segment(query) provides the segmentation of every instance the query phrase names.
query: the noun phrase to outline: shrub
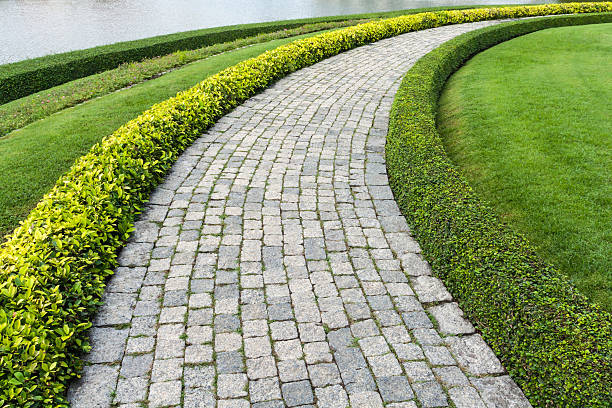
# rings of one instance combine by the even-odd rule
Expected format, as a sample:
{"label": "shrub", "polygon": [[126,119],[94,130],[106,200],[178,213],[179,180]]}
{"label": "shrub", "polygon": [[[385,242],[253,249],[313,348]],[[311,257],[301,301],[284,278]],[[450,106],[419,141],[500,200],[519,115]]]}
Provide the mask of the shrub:
{"label": "shrub", "polygon": [[367,23],[293,42],[236,65],[208,78],[196,86],[154,106],[110,135],[74,164],[0,248],[0,405],[28,407],[65,405],[65,392],[68,382],[79,374],[82,364],[79,356],[89,348],[86,331],[104,289],[105,278],[111,274],[116,262],[117,251],[124,245],[132,229],[133,221],[152,188],[159,182],[183,150],[222,115],[275,80],[289,73],[351,48],[406,32],[448,24],[480,20],[536,15],[607,11],[612,10],[611,3],[571,3],[573,4],[426,13]]}
{"label": "shrub", "polygon": [[122,64],[116,68],[82,78],[0,105],[0,138],[14,130],[66,108],[125,87],[153,78],[178,67],[207,57],[250,45],[308,33],[336,28],[340,28],[364,22],[364,20],[343,20],[345,21],[308,24],[295,29],[287,29],[208,46],[193,50],[185,51],[180,51],[160,57],[144,59],[137,63],[133,62]]}
{"label": "shrub", "polygon": [[544,28],[571,25],[612,22],[612,14],[595,14],[520,21],[467,33],[448,42],[419,60],[406,75],[396,96],[392,110],[386,152],[390,183],[397,201],[433,268],[455,297],[469,318],[478,328],[533,404],[542,407],[610,407],[612,403],[612,316],[591,303],[570,284],[566,277],[539,259],[527,241],[504,225],[491,209],[481,202],[447,157],[435,124],[437,102],[447,78],[474,54],[503,41]]}
{"label": "shrub", "polygon": [[[325,17],[228,26],[196,30],[118,43],[41,57],[0,66],[0,104],[4,103],[80,78],[118,67],[121,64],[169,54],[176,51],[190,50],[284,29],[291,29],[308,24],[326,22],[338,22],[351,19],[374,18],[396,15],[401,12],[384,12],[345,16]],[[405,14],[413,11],[404,11]]]}

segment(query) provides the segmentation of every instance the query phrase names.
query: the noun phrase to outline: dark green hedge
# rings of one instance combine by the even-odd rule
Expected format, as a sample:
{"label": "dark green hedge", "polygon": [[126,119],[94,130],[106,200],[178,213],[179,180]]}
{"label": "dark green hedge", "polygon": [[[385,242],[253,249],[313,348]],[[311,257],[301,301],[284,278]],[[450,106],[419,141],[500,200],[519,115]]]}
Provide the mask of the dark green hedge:
{"label": "dark green hedge", "polygon": [[[189,50],[284,29],[289,29],[312,23],[390,17],[402,14],[412,14],[422,10],[405,10],[400,11],[314,18],[229,26],[190,31],[119,43],[41,57],[0,66],[0,104],[5,103],[66,82],[114,68],[123,63],[136,61],[157,56],[166,55],[179,50]],[[451,7],[446,9],[461,9],[466,7]]]}
{"label": "dark green hedge", "polygon": [[612,316],[591,303],[570,284],[564,275],[540,260],[526,239],[503,225],[492,209],[481,201],[454,167],[444,150],[435,123],[438,98],[447,78],[474,54],[503,41],[541,29],[560,26],[612,22],[612,14],[565,16],[514,22],[483,29],[460,36],[425,56],[407,73],[396,96],[391,115],[386,151],[388,173],[395,197],[434,270],[444,282],[533,404],[539,407],[612,407]]}

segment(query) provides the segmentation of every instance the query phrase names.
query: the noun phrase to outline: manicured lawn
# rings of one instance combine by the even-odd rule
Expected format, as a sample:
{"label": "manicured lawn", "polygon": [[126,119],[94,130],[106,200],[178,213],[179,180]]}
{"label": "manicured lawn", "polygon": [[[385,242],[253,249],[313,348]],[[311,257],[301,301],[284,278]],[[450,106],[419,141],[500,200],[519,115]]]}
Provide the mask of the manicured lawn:
{"label": "manicured lawn", "polygon": [[170,70],[207,57],[251,45],[329,29],[342,27],[357,24],[368,20],[348,20],[336,22],[309,24],[296,28],[267,33],[223,43],[216,44],[194,50],[182,51],[159,57],[147,59],[137,62],[122,64],[117,68],[79,79],[0,105],[0,137],[35,121],[46,117],[54,113],[83,102],[144,81],[155,77]]}
{"label": "manicured lawn", "polygon": [[316,33],[301,36],[276,40],[239,49],[190,64],[156,79],[142,83],[121,91],[115,92],[59,112],[31,124],[0,139],[0,238],[10,233],[52,187],[60,176],[68,170],[75,160],[87,152],[97,142],[156,103],[167,99],[227,67],[299,38],[315,35]]}
{"label": "manicured lawn", "polygon": [[566,273],[580,290],[605,309],[612,311],[612,119],[612,24],[556,28],[533,33],[501,44],[474,57],[449,80],[440,101],[438,123],[447,151],[478,193],[514,228],[525,235],[538,249],[540,255]]}

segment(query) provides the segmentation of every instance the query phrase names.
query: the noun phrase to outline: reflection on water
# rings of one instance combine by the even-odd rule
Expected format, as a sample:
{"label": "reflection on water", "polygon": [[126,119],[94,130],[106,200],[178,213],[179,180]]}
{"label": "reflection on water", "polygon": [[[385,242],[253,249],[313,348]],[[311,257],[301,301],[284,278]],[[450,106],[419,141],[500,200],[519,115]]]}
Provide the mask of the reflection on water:
{"label": "reflection on water", "polygon": [[536,3],[542,0],[342,0],[141,0],[0,0],[0,64],[44,55],[117,42],[194,29],[234,24],[323,16],[435,6],[467,4]]}

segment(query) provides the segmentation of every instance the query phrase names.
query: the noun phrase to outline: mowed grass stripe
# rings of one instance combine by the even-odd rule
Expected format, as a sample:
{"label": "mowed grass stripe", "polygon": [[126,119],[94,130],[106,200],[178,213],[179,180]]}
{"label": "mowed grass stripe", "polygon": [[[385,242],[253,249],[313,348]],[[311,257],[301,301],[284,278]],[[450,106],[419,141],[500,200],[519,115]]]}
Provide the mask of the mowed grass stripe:
{"label": "mowed grass stripe", "polygon": [[612,23],[574,27],[555,28],[534,33],[501,44],[483,52],[472,59],[450,79],[441,98],[438,123],[447,151],[478,193],[512,226],[527,237],[538,249],[540,255],[566,273],[581,291],[608,311],[612,311],[612,179],[612,33]]}
{"label": "mowed grass stripe", "polygon": [[75,160],[89,151],[94,144],[146,110],[156,103],[166,100],[180,91],[190,88],[207,77],[241,61],[258,55],[266,51],[295,40],[319,34],[320,32],[300,36],[276,40],[239,49],[202,60],[183,67],[156,79],[139,84],[127,89],[121,90],[56,113],[46,118],[33,123],[0,139],[0,226],[0,242],[24,219],[36,204],[51,188],[60,176],[68,170]]}

